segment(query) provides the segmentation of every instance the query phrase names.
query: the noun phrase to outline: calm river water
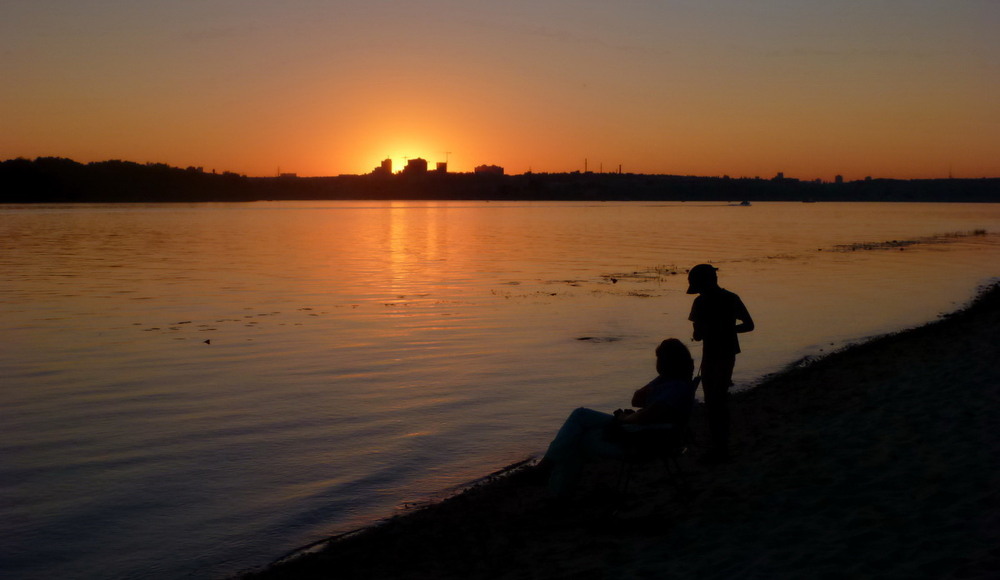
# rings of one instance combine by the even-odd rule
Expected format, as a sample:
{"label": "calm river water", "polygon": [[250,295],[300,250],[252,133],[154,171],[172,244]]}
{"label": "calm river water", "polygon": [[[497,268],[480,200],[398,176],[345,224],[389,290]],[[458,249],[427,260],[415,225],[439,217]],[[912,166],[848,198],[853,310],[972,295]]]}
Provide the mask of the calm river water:
{"label": "calm river water", "polygon": [[921,324],[970,300],[979,285],[1000,275],[1000,205],[761,203],[748,207],[670,203],[281,202],[252,204],[0,206],[0,338],[0,576],[7,578],[214,578],[264,563],[312,540],[367,524],[543,449],[566,413],[580,404],[605,409],[626,406],[632,390],[653,376],[653,348],[662,338],[690,336],[684,270],[708,260],[720,267],[720,284],[741,294],[757,323],[757,331],[745,337],[735,379],[742,388],[785,366],[862,338]]}

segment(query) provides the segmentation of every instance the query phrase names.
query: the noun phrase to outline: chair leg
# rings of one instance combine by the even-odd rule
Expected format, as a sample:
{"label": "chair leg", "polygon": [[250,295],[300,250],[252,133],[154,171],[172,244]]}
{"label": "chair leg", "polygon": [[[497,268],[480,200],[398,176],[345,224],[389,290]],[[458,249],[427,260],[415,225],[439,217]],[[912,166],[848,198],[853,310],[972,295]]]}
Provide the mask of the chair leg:
{"label": "chair leg", "polygon": [[631,463],[623,459],[620,464],[618,476],[616,484],[616,489],[624,496],[627,492],[630,483],[632,467]]}
{"label": "chair leg", "polygon": [[[671,454],[661,455],[660,458],[664,466],[666,476],[679,494],[684,495],[690,493],[690,487],[678,460],[678,454],[672,452]],[[616,485],[616,489],[619,493],[623,500],[627,494],[636,464],[634,461],[629,461],[625,459],[621,459]],[[683,448],[678,453],[683,454],[687,449]]]}
{"label": "chair leg", "polygon": [[664,466],[675,487],[679,493],[686,494],[690,488],[678,461],[676,457],[672,456],[668,457],[664,457],[663,460]]}

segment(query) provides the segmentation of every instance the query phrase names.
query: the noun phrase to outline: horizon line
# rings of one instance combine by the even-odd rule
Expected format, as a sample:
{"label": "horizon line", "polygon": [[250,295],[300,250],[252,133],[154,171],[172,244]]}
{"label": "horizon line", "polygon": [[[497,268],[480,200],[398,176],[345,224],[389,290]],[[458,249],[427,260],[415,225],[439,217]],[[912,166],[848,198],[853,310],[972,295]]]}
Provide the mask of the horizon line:
{"label": "horizon line", "polygon": [[[530,175],[621,175],[694,178],[706,179],[784,181],[806,183],[837,183],[836,177],[841,177],[843,183],[883,180],[902,181],[948,181],[1000,179],[1000,176],[956,177],[950,170],[948,176],[936,177],[894,177],[867,175],[862,178],[847,179],[838,173],[834,180],[828,180],[821,178],[802,178],[785,176],[785,172],[779,171],[772,177],[742,175],[735,177],[729,174],[713,175],[706,175],[675,173],[651,173],[622,171],[619,167],[619,171],[596,171],[575,169],[571,171],[538,171],[530,170],[518,173],[501,173],[506,177]],[[205,171],[203,166],[191,166],[183,167],[155,161],[140,162],[122,159],[107,159],[100,161],[81,162],[71,158],[54,155],[45,155],[31,159],[21,156],[0,160],[0,164],[19,160],[33,162],[47,159],[69,161],[83,166],[114,162],[127,163],[143,166],[165,166],[181,170],[192,170],[207,174],[235,174],[245,178],[258,179],[273,179],[277,178],[296,179],[325,179],[343,177],[363,177],[370,176],[389,177],[412,177],[401,170],[380,176],[374,171],[363,173],[344,173],[324,175],[299,175],[295,172],[280,173],[276,175],[254,175],[226,170],[220,171],[215,170]],[[417,175],[476,175],[475,171],[438,171],[429,169]]]}

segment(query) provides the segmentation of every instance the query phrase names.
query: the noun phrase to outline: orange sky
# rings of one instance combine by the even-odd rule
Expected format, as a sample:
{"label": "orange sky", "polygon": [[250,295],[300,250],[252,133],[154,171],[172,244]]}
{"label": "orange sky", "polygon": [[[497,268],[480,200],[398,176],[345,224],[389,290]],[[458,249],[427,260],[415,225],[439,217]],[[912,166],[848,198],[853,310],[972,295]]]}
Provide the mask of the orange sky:
{"label": "orange sky", "polygon": [[425,157],[432,165],[448,156],[452,171],[469,171],[478,164],[500,164],[510,173],[571,171],[588,169],[673,174],[820,178],[1000,176],[1000,3],[988,0],[778,1],[517,1],[500,3],[436,0],[403,3],[380,0],[324,2],[63,0],[3,3],[0,15],[0,159],[55,155],[83,162],[118,159],[269,175],[279,171],[311,176],[368,172],[389,155],[399,168],[406,157]]}

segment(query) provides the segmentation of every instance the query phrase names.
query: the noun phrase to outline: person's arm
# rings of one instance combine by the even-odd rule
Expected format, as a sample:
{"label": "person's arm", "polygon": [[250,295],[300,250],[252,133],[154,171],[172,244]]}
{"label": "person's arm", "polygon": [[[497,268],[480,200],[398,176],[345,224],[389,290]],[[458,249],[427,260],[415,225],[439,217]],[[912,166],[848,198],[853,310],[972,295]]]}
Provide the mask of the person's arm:
{"label": "person's arm", "polygon": [[653,422],[649,420],[653,414],[647,406],[649,395],[653,387],[653,381],[635,391],[631,401],[631,406],[638,408],[635,410],[630,409],[616,411],[614,414],[617,420],[624,423],[636,423]]}
{"label": "person's arm", "polygon": [[702,336],[699,318],[699,297],[693,302],[691,311],[689,315],[688,320],[692,322],[693,329],[692,340],[697,341],[702,341]]}
{"label": "person's arm", "polygon": [[631,402],[631,406],[641,408],[645,406],[648,395],[651,389],[651,384],[647,384],[634,392]]}
{"label": "person's arm", "polygon": [[622,423],[641,424],[663,423],[667,415],[667,405],[661,404],[654,405],[640,408],[633,413],[625,414],[616,418]]}
{"label": "person's arm", "polygon": [[736,318],[741,323],[736,325],[735,330],[738,333],[744,333],[753,331],[756,328],[753,320],[745,306],[739,298],[737,298],[737,305]]}
{"label": "person's arm", "polygon": [[[665,383],[659,377],[634,393],[632,405],[639,408],[634,412],[620,415],[616,413],[617,419],[624,423],[641,424],[660,423],[665,422],[673,415],[672,410],[684,405],[686,391],[678,380],[676,384],[672,381]],[[658,391],[654,402],[650,403],[650,395],[654,388],[669,389],[664,392]]]}

